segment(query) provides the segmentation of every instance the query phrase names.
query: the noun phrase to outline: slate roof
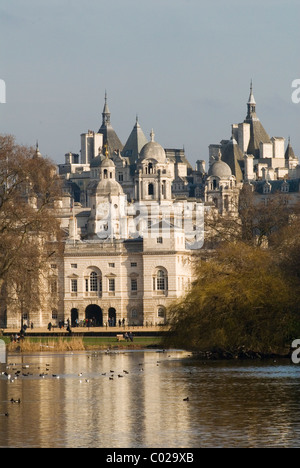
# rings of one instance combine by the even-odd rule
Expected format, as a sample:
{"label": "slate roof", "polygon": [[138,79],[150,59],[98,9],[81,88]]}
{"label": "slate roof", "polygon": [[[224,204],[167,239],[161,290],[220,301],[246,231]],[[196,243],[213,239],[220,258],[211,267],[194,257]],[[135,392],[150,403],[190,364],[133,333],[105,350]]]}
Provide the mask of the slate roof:
{"label": "slate roof", "polygon": [[136,123],[124,147],[122,152],[122,156],[128,158],[130,165],[134,164],[137,162],[140,153],[142,149],[148,142],[147,138],[146,138],[140,125],[137,117]]}
{"label": "slate roof", "polygon": [[231,169],[232,173],[236,178],[238,183],[243,181],[243,176],[242,169],[244,166],[244,159],[243,154],[235,139],[232,139],[226,146],[222,154],[222,159]]}
{"label": "slate roof", "polygon": [[290,159],[297,159],[297,157],[296,157],[293,149],[290,143],[290,141],[287,148],[287,149],[285,153],[285,159],[289,160]]}
{"label": "slate roof", "polygon": [[[281,192],[281,189],[282,185],[288,183],[289,185],[289,193],[295,193],[299,192],[300,186],[300,179],[292,179],[287,181],[285,180],[268,181],[268,182],[271,186],[271,193],[274,194],[278,192]],[[262,194],[264,193],[264,187],[266,183],[266,181],[254,181],[250,183],[255,186],[255,192]]]}
{"label": "slate roof", "polygon": [[271,143],[271,141],[270,137],[267,133],[260,121],[257,118],[257,120],[251,118],[251,119],[247,120],[246,118],[245,122],[250,124],[250,140],[249,145],[247,150],[247,154],[253,155],[257,160],[260,156],[260,143]]}

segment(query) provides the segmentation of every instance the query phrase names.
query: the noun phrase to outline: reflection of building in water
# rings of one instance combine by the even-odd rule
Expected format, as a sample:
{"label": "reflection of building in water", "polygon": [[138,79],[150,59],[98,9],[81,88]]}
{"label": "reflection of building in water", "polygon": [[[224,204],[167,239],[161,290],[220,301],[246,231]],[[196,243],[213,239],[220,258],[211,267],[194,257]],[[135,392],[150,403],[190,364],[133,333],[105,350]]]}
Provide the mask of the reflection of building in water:
{"label": "reflection of building in water", "polygon": [[[185,353],[160,354],[153,352],[129,352],[122,354],[98,354],[94,356],[88,353],[32,357],[29,371],[35,375],[18,379],[12,385],[0,376],[0,447],[42,447],[46,448],[67,447],[141,448],[154,447],[231,447],[235,446],[256,447],[273,447],[294,446],[298,444],[300,390],[297,385],[298,373],[287,365],[274,366],[262,365],[241,367],[235,363],[208,364],[183,359]],[[51,370],[61,376],[59,380],[49,377],[45,379],[38,378],[39,369],[44,369],[46,362],[50,363]],[[21,405],[10,404],[11,397],[21,399]],[[113,381],[109,380],[111,369],[115,371]],[[182,401],[189,395],[189,402]],[[3,416],[8,410],[9,418]],[[26,362],[18,358],[21,365]]]}
{"label": "reflection of building in water", "polygon": [[[88,361],[86,356],[76,360],[73,371],[76,375],[76,369],[85,367],[85,374],[81,378],[64,380],[64,398],[66,402],[64,418],[66,434],[74,434],[81,427],[89,427],[89,433],[83,433],[78,442],[86,443],[100,447],[141,447],[164,446],[175,445],[177,432],[188,434],[190,428],[189,416],[186,405],[182,405],[182,400],[187,394],[184,380],[178,379],[177,372],[170,371],[166,380],[165,368],[162,373],[160,368],[157,364],[158,358],[162,355],[151,352],[130,354],[102,355]],[[113,382],[109,380],[110,370],[115,370]],[[85,383],[85,375],[93,375],[89,383]],[[129,371],[128,375],[124,374],[123,369]],[[76,416],[77,424],[73,423]],[[120,379],[118,375],[125,376]],[[100,375],[106,372],[106,376]],[[82,378],[82,384],[78,383]],[[188,442],[188,436],[184,442]]]}

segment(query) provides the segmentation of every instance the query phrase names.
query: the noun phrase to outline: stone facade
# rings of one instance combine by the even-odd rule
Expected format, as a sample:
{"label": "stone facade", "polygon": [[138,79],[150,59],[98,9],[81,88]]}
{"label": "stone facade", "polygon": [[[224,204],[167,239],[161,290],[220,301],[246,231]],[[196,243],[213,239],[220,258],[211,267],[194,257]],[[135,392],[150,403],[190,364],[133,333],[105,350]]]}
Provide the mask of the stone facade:
{"label": "stone facade", "polygon": [[[165,149],[156,141],[153,130],[148,141],[137,120],[124,147],[113,128],[106,94],[101,127],[97,133],[90,130],[80,136],[81,154],[66,153],[64,164],[58,165],[58,171],[63,182],[63,196],[55,208],[65,237],[63,255],[52,259],[48,267],[48,273],[41,281],[41,294],[45,295],[44,306],[39,312],[25,314],[22,320],[38,327],[70,320],[71,324],[88,320],[90,324],[101,326],[128,325],[155,325],[165,323],[169,306],[188,291],[194,279],[193,267],[194,255],[204,244],[204,215],[207,210],[216,210],[222,215],[237,216],[239,193],[244,183],[251,184],[259,199],[280,191],[299,200],[299,162],[289,142],[285,152],[285,138],[270,138],[256,115],[256,103],[251,85],[245,122],[232,125],[232,138],[209,146],[209,168],[207,173],[204,160],[198,160],[195,169],[190,164],[183,149]],[[21,326],[21,311],[2,307],[0,314],[0,326]]]}

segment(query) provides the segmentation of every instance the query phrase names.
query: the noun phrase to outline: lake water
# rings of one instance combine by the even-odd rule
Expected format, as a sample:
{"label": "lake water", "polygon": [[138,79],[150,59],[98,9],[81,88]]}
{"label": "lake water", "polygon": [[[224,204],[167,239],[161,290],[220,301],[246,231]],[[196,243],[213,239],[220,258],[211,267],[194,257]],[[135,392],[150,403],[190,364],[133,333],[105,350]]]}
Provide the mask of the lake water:
{"label": "lake water", "polygon": [[[153,448],[248,447],[300,447],[300,367],[291,364],[287,361],[258,363],[248,362],[230,362],[206,363],[194,361],[185,352],[169,351],[162,353],[152,351],[142,352],[135,351],[110,354],[100,353],[88,353],[46,354],[26,356],[8,356],[8,363],[14,364],[8,368],[1,366],[0,371],[13,375],[20,370],[20,377],[13,382],[4,375],[0,376],[0,447],[20,447]],[[11,398],[21,400],[20,404],[10,402]],[[39,375],[43,373],[49,374],[43,378]]]}

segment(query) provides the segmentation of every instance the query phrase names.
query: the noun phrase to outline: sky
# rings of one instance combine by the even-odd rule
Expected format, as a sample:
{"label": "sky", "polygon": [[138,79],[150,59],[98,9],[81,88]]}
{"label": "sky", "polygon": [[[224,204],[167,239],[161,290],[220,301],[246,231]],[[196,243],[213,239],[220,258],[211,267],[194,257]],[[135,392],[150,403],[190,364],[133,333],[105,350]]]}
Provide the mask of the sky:
{"label": "sky", "polygon": [[194,165],[198,159],[208,160],[208,145],[231,138],[231,124],[243,122],[246,116],[250,82],[252,78],[257,106],[257,114],[270,136],[290,137],[296,154],[300,157],[300,105],[292,102],[292,82],[300,77],[300,32],[299,24],[300,4],[299,0],[134,0],[0,0],[0,79],[6,83],[6,104],[0,104],[0,134],[14,134],[18,143],[32,146],[38,140],[41,153],[62,164],[66,152],[80,153],[80,135],[90,130],[98,131],[101,125],[105,91],[107,89],[112,125],[124,145],[138,117],[141,127],[148,138],[153,127],[158,142],[166,148],[185,148],[188,159]]}

